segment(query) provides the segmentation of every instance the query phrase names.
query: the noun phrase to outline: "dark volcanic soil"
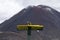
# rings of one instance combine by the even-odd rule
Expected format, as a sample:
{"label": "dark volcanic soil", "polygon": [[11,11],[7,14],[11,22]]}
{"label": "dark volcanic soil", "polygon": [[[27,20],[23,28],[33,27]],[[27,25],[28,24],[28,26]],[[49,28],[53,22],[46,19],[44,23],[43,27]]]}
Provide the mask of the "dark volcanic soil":
{"label": "dark volcanic soil", "polygon": [[25,35],[20,35],[20,33],[8,32],[4,32],[0,33],[0,40],[26,40],[26,37],[22,37]]}

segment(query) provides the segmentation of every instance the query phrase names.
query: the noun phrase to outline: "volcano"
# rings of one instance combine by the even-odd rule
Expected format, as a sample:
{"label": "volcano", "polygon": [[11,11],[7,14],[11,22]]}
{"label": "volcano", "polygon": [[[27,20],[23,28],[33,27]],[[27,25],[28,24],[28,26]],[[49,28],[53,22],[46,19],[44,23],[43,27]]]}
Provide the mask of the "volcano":
{"label": "volcano", "polygon": [[[16,27],[18,26],[16,25],[25,24],[29,21],[33,24],[37,24],[42,25],[40,24],[44,25],[44,29],[41,31],[37,32],[36,29],[34,32],[32,29],[32,35],[31,39],[34,40],[60,40],[60,12],[59,12],[52,8],[48,6],[43,5],[40,5],[36,6],[29,6],[26,8],[25,8],[15,15],[8,20],[7,20],[0,25],[0,31],[5,32],[7,31],[10,32],[8,31],[13,32],[19,32],[21,36],[22,34],[23,37],[27,37],[26,36],[26,31],[17,31]],[[25,35],[25,36],[24,36],[24,35]]]}

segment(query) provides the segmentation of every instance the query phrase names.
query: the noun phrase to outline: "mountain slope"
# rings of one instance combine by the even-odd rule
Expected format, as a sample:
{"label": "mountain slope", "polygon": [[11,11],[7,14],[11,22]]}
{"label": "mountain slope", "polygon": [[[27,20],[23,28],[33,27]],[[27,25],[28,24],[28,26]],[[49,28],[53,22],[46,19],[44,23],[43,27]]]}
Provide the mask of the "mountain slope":
{"label": "mountain slope", "polygon": [[26,40],[26,37],[24,37],[18,33],[12,32],[0,32],[0,40]]}
{"label": "mountain slope", "polygon": [[[41,5],[37,5],[39,6],[30,6],[24,9],[20,12],[8,20],[2,23],[0,27],[0,31],[6,31],[19,32],[16,30],[16,26],[20,24],[26,24],[28,20],[29,21],[33,23],[31,24],[39,24],[40,26],[40,24],[44,25],[44,30],[39,32],[39,33],[36,31],[32,31],[32,39],[35,40],[53,40],[57,39],[60,40],[60,35],[59,37],[60,33],[60,13],[53,9],[53,8],[47,6]],[[25,34],[27,34],[23,31],[20,31],[21,35]],[[22,34],[22,33],[23,33],[24,34]],[[24,37],[25,37],[25,36],[24,35]]]}

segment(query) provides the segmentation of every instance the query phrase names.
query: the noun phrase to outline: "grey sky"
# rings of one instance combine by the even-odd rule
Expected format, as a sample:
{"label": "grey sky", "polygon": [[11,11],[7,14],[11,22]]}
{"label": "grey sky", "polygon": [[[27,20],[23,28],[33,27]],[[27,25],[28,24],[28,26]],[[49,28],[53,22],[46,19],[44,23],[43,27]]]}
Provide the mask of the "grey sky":
{"label": "grey sky", "polygon": [[17,13],[25,7],[29,6],[30,5],[41,5],[39,4],[43,5],[41,4],[49,6],[59,11],[60,11],[60,0],[0,0],[0,23],[1,23],[6,20],[7,20],[11,17]]}

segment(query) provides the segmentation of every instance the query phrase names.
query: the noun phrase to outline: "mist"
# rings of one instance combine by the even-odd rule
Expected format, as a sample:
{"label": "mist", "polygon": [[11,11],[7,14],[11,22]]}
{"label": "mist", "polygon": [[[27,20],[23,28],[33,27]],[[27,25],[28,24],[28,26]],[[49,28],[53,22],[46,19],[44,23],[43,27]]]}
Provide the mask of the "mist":
{"label": "mist", "polygon": [[34,6],[41,5],[46,5],[51,7],[60,12],[60,0],[0,0],[0,23],[4,22],[4,21],[9,19],[10,18],[14,15],[16,14],[24,8],[25,8],[30,5],[36,5]]}

